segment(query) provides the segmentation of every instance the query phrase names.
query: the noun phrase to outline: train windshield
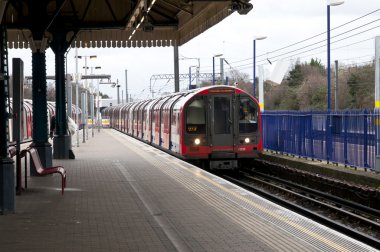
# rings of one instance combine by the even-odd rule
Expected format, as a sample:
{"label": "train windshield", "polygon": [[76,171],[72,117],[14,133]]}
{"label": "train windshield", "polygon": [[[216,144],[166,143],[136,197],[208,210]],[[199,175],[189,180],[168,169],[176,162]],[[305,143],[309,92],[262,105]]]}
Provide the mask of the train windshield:
{"label": "train windshield", "polygon": [[231,112],[230,109],[230,97],[215,97],[214,100],[214,130],[215,134],[230,134],[231,132],[230,125],[231,121],[230,116]]}
{"label": "train windshield", "polygon": [[206,132],[206,116],[205,105],[203,99],[195,99],[189,104],[187,108],[186,119],[186,129],[187,133],[194,134],[205,134]]}
{"label": "train windshield", "polygon": [[240,100],[239,113],[239,132],[242,133],[251,133],[257,131],[258,125],[258,112],[256,104],[250,99],[248,98],[241,98]]}

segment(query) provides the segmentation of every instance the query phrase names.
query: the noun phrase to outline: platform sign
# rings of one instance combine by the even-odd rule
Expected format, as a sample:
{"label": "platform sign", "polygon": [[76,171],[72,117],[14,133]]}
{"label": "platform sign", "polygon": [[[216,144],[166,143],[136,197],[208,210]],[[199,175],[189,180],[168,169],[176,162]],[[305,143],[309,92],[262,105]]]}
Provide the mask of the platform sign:
{"label": "platform sign", "polygon": [[102,127],[105,128],[109,128],[110,126],[110,118],[106,116],[103,116],[102,119]]}

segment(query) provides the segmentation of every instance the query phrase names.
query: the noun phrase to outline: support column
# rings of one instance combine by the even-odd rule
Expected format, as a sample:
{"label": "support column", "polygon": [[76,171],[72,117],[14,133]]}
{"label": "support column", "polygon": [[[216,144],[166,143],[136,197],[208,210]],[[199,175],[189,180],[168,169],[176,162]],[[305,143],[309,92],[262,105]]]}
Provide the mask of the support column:
{"label": "support column", "polygon": [[[46,74],[46,66],[45,51],[41,51],[36,51],[32,52],[32,88],[33,110],[33,143],[30,145],[37,149],[41,162],[44,167],[52,167],[52,147],[48,140],[48,127],[47,104]],[[34,176],[38,174],[36,172],[34,169],[30,169],[30,174]],[[35,168],[32,164],[31,167]]]}
{"label": "support column", "polygon": [[66,74],[67,91],[67,115],[72,118],[73,118],[72,111],[72,83],[71,76],[70,74]]}
{"label": "support column", "polygon": [[0,32],[1,36],[0,41],[0,214],[14,213],[15,207],[15,203],[14,198],[15,194],[14,169],[13,160],[8,157],[8,128],[9,130],[7,105],[9,92],[8,77],[9,79],[8,70],[8,63],[6,31],[6,27],[3,25],[1,25]]}
{"label": "support column", "polygon": [[376,36],[375,39],[375,109],[380,109],[380,36]]}
{"label": "support column", "polygon": [[335,60],[335,111],[339,110],[339,81],[338,77],[339,71],[338,60]]}
{"label": "support column", "polygon": [[375,114],[376,120],[375,118],[376,126],[376,152],[375,167],[375,171],[379,173],[380,171],[380,36],[376,36],[375,39]]}
{"label": "support column", "polygon": [[220,85],[223,85],[224,79],[224,58],[220,58]]}
{"label": "support column", "polygon": [[67,126],[66,101],[65,96],[65,53],[68,47],[66,40],[66,34],[59,31],[53,34],[53,40],[51,44],[51,48],[55,54],[55,71],[56,81],[55,85],[56,91],[56,115],[55,119],[56,129],[53,141],[53,158],[58,159],[64,159],[75,158],[72,152],[71,137],[68,133]]}
{"label": "support column", "polygon": [[178,46],[176,42],[175,41],[174,50],[174,72],[175,90],[173,91],[178,92],[179,92],[179,67]]}

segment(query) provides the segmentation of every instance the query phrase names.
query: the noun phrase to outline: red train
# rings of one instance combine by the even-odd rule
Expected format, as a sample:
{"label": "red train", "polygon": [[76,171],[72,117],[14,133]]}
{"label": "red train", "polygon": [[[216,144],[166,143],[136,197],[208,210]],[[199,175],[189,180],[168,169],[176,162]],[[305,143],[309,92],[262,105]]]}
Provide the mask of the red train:
{"label": "red train", "polygon": [[[33,115],[32,104],[32,100],[24,99],[23,104],[23,113],[21,119],[21,128],[22,142],[27,142],[32,140]],[[50,126],[51,118],[55,113],[55,102],[48,101],[47,104],[47,111],[48,119],[47,124],[48,122],[47,128],[50,129]],[[81,111],[78,107],[78,112],[79,116],[77,121],[76,115],[77,109],[76,105],[72,105],[72,110],[74,118],[73,119],[77,122],[81,123]],[[9,127],[8,134],[9,134],[8,138],[10,142],[13,142],[13,121],[10,117],[9,122]],[[12,110],[12,101],[11,103],[10,112],[13,113]]]}
{"label": "red train", "polygon": [[241,89],[228,86],[212,86],[173,94],[154,99],[130,103],[104,109],[102,115],[110,117],[111,127],[152,145],[183,159],[211,169],[235,169],[254,158],[257,158],[262,151],[262,131],[261,114],[257,100]]}

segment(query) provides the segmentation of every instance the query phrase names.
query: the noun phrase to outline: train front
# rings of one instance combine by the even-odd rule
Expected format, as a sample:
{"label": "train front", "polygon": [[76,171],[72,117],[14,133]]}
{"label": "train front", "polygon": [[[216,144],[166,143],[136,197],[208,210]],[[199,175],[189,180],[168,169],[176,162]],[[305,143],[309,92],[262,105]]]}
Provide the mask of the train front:
{"label": "train front", "polygon": [[225,86],[214,86],[201,89],[187,101],[182,110],[183,119],[182,122],[183,126],[181,155],[186,159],[201,163],[211,169],[236,169],[255,158],[257,158],[262,151],[262,140],[261,117],[258,101],[242,90],[237,88]]}

